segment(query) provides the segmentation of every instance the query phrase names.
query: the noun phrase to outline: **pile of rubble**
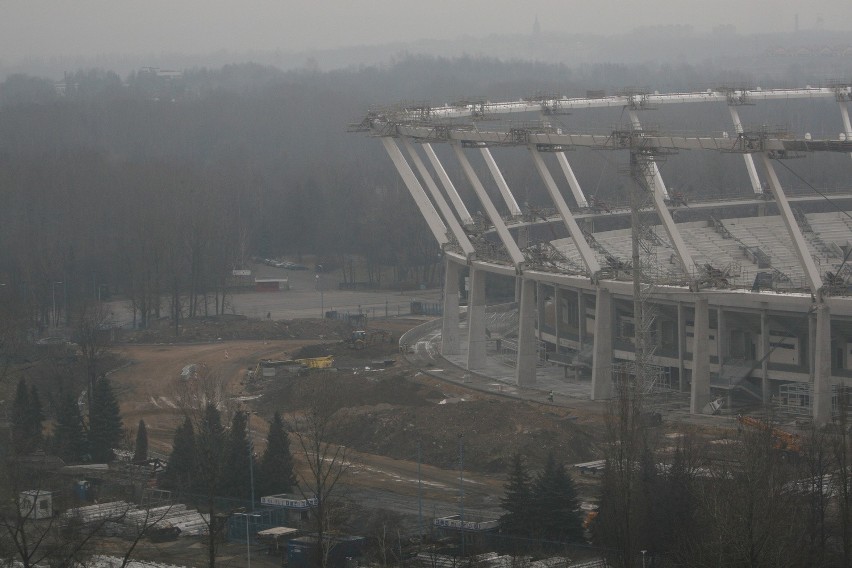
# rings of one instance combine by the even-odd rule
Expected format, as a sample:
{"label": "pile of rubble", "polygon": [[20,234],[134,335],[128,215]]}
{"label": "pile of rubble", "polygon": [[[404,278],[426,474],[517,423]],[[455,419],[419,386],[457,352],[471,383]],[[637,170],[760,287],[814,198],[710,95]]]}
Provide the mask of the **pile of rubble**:
{"label": "pile of rubble", "polygon": [[119,337],[119,342],[149,344],[156,343],[188,343],[238,339],[253,340],[314,339],[341,340],[349,334],[349,328],[344,322],[336,320],[310,319],[280,320],[252,319],[244,316],[224,315],[223,316],[186,319],[181,321],[176,336],[173,324],[167,320],[152,323],[148,329],[124,332]]}

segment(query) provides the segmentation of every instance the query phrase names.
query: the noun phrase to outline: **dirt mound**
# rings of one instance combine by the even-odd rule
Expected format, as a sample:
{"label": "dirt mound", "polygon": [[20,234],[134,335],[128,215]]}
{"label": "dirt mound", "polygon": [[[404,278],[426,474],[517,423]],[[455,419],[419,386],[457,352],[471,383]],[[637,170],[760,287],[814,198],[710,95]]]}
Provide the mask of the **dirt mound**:
{"label": "dirt mound", "polygon": [[181,320],[177,336],[172,323],[165,319],[153,323],[148,329],[135,331],[126,331],[117,339],[121,342],[130,343],[190,343],[223,340],[271,340],[294,339],[319,339],[340,340],[349,335],[349,328],[344,322],[336,320],[312,319],[280,320],[253,319],[243,316],[224,315],[213,317],[205,317]]}
{"label": "dirt mound", "polygon": [[330,411],[335,411],[332,428],[328,431],[332,441],[366,453],[382,455],[397,459],[410,459],[416,455],[418,440],[421,444],[423,462],[442,468],[457,468],[459,453],[459,435],[463,436],[466,468],[485,473],[503,473],[513,453],[520,452],[527,457],[531,465],[542,464],[549,450],[568,463],[587,460],[593,456],[593,442],[583,430],[557,410],[544,410],[540,405],[483,396],[466,399],[448,395],[435,387],[407,378],[404,372],[390,370],[370,372],[310,373],[306,376],[286,378],[265,392],[260,413],[270,413],[275,409],[290,413],[300,410],[317,392],[322,393],[321,403]]}

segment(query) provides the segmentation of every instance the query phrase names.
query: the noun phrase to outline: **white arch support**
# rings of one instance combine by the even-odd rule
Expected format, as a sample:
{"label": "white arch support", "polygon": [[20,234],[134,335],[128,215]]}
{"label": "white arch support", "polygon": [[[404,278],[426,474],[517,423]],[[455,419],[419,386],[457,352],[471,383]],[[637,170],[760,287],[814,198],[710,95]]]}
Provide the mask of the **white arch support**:
{"label": "white arch support", "polygon": [[570,164],[564,152],[556,152],[557,160],[567,180],[575,200],[580,208],[584,208],[588,207],[588,203]]}
{"label": "white arch support", "polygon": [[511,215],[514,216],[521,216],[521,211],[494,159],[487,147],[481,147],[481,153],[490,171],[494,180],[497,185]]}
{"label": "white arch support", "polygon": [[418,172],[429,190],[433,199],[449,227],[462,249],[467,259],[475,255],[475,250],[450,207],[439,190],[435,182],[418,154],[414,146],[407,137],[401,138],[403,146],[411,158]]}
{"label": "white arch support", "polygon": [[426,222],[438,242],[442,246],[448,243],[447,229],[431,202],[393,139],[389,137],[381,137],[382,143],[418,207]]}
{"label": "white arch support", "polygon": [[[744,153],[743,158],[754,194],[763,194],[763,187],[758,174],[753,157],[750,153]],[[743,128],[738,110],[735,106],[730,105],[728,106],[737,135],[743,133]]]}
{"label": "white arch support", "polygon": [[806,241],[796,221],[768,154],[764,152],[760,154],[767,172],[768,180],[782,219],[790,237],[798,260],[807,279],[812,293],[819,298],[821,294],[822,278],[818,269],[807,247]]}
{"label": "white arch support", "polygon": [[579,227],[539,152],[532,144],[528,148],[532,157],[537,170],[549,193],[562,219],[565,226],[568,230],[592,279],[596,278],[601,269],[597,259]]}
{"label": "white arch support", "polygon": [[462,224],[468,225],[473,223],[473,219],[440,161],[429,143],[424,143],[422,145],[427,156],[438,176],[445,190],[458,214]]}
{"label": "white arch support", "polygon": [[[852,124],[850,124],[850,118],[848,108],[846,102],[843,100],[839,100],[838,103],[841,113],[846,140],[852,139]],[[852,153],[849,155],[852,156]]]}
{"label": "white arch support", "polygon": [[464,153],[459,142],[453,141],[451,145],[460,163],[465,174],[472,186],[496,231],[501,241],[505,247],[515,268],[519,273],[523,268],[525,259],[517,244],[514,240],[471,165]]}
{"label": "white arch support", "polygon": [[[660,191],[664,199],[668,199],[669,195],[664,181],[655,162],[649,162],[649,185],[655,188],[655,193],[658,189]],[[641,123],[635,110],[629,109],[628,112],[634,129],[642,131]]]}

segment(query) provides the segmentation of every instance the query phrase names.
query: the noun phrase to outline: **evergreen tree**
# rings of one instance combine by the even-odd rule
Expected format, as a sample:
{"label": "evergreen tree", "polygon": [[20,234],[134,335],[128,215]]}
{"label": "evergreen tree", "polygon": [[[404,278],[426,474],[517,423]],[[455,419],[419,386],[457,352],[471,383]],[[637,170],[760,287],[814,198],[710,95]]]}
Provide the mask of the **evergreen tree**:
{"label": "evergreen tree", "polygon": [[222,425],[220,412],[212,403],[208,403],[203,411],[196,439],[195,463],[193,480],[195,490],[200,492],[207,496],[212,507],[212,498],[219,494],[226,436]]}
{"label": "evergreen tree", "polygon": [[13,452],[17,455],[22,455],[31,452],[30,446],[29,415],[31,409],[29,393],[24,379],[20,379],[18,383],[12,409],[11,424],[11,438]]}
{"label": "evergreen tree", "polygon": [[92,396],[92,405],[89,415],[89,438],[92,460],[97,463],[104,463],[114,460],[113,449],[120,445],[123,435],[123,428],[118,403],[113,393],[110,381],[105,377],[101,377],[95,384]]}
{"label": "evergreen tree", "polygon": [[505,494],[501,501],[501,505],[505,512],[499,519],[501,530],[511,536],[518,537],[529,536],[533,520],[531,516],[532,499],[531,478],[527,470],[523,456],[518,453],[513,456],[511,468],[504,486]]}
{"label": "evergreen tree", "polygon": [[45,417],[43,406],[36,386],[31,384],[29,399],[30,412],[28,414],[27,428],[30,433],[32,446],[36,449],[42,446],[44,441],[43,428],[43,424]]}
{"label": "evergreen tree", "polygon": [[181,425],[176,429],[171,452],[168,462],[160,480],[160,485],[167,489],[186,489],[192,487],[196,463],[196,436],[191,420],[187,417]]}
{"label": "evergreen tree", "polygon": [[234,414],[229,432],[226,438],[226,443],[222,473],[221,495],[242,499],[251,498],[251,469],[254,465],[251,446],[247,429],[247,412],[239,411]]}
{"label": "evergreen tree", "polygon": [[293,457],[290,450],[289,439],[280,413],[276,411],[271,422],[267,438],[267,444],[258,469],[257,482],[258,496],[291,492],[297,481],[293,469]]}
{"label": "evergreen tree", "polygon": [[146,425],[144,419],[140,419],[137,430],[134,452],[133,463],[142,463],[148,460],[148,438]]}
{"label": "evergreen tree", "polygon": [[88,445],[82,417],[77,403],[72,394],[60,390],[56,416],[56,424],[54,429],[53,444],[55,454],[68,463],[77,463],[89,460]]}
{"label": "evergreen tree", "polygon": [[536,521],[535,534],[540,538],[551,541],[564,542],[575,542],[583,540],[582,516],[580,512],[579,503],[574,482],[566,470],[564,463],[556,461],[554,456],[551,452],[548,457],[544,468],[537,476],[533,484],[533,511]]}

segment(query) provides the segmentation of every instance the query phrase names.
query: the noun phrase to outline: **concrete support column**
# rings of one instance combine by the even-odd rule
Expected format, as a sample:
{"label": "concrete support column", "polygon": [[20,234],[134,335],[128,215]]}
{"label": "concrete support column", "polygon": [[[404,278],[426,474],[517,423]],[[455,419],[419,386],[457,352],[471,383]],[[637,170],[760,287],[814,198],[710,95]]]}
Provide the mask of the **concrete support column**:
{"label": "concrete support column", "polygon": [[612,299],[610,292],[601,286],[597,290],[595,316],[594,349],[593,354],[591,400],[599,400],[611,398],[613,393],[612,378],[613,348]]}
{"label": "concrete support column", "polygon": [[[726,314],[721,306],[716,309],[717,317],[717,322],[716,339],[719,370],[720,376],[723,372],[724,366],[729,354],[728,346],[729,342],[729,333]],[[728,388],[726,406],[729,410],[732,406],[732,394],[733,388]],[[728,382],[730,387],[731,377],[728,373]]]}
{"label": "concrete support column", "polygon": [[554,285],[554,295],[553,299],[554,303],[554,320],[555,326],[554,330],[555,340],[555,351],[558,355],[560,352],[560,339],[561,335],[560,330],[562,319],[562,310],[561,301],[564,291],[560,288]]}
{"label": "concrete support column", "polygon": [[470,272],[470,286],[468,306],[468,370],[483,369],[486,365],[486,336],[485,313],[486,305],[485,284],[486,272],[482,270],[471,267]]}
{"label": "concrete support column", "polygon": [[460,265],[447,259],[445,271],[444,296],[442,330],[442,337],[441,354],[446,356],[459,354],[460,348],[459,317],[459,279]]}
{"label": "concrete support column", "polygon": [[587,308],[585,295],[582,289],[578,289],[577,292],[578,316],[578,341],[579,351],[582,352],[585,346],[586,340],[586,310]]}
{"label": "concrete support column", "polygon": [[537,356],[535,331],[536,313],[535,290],[536,282],[525,278],[522,282],[522,287],[519,311],[518,348],[515,378],[518,386],[531,386],[536,384],[536,374]]}
{"label": "concrete support column", "polygon": [[813,417],[815,425],[822,426],[832,420],[832,410],[831,406],[832,398],[831,353],[831,331],[829,310],[827,304],[820,304],[816,309],[816,335],[813,350],[815,354],[815,370],[813,384]]}
{"label": "concrete support column", "polygon": [[805,352],[808,358],[808,363],[809,375],[812,381],[816,373],[816,366],[815,349],[816,341],[817,323],[815,315],[808,315],[808,340]]}
{"label": "concrete support column", "polygon": [[762,396],[764,405],[769,405],[771,398],[771,391],[769,381],[769,360],[770,346],[768,316],[766,310],[762,310],[760,316],[760,324],[761,336],[758,353],[761,363],[761,376]]}
{"label": "concrete support column", "polygon": [[[517,233],[517,240],[518,246],[521,250],[526,249],[529,245],[529,226],[524,226],[519,229]],[[520,302],[521,295],[522,277],[520,275],[515,277],[515,302]]]}
{"label": "concrete support column", "polygon": [[545,308],[544,301],[543,284],[536,282],[537,314],[538,340],[542,342],[542,337],[544,322],[544,310]]}
{"label": "concrete support column", "polygon": [[690,403],[690,413],[695,414],[701,413],[705,405],[711,401],[712,397],[710,389],[709,341],[709,310],[707,298],[697,297],[694,304],[694,331],[691,392]]}
{"label": "concrete support column", "polygon": [[687,349],[686,340],[686,316],[683,304],[680,301],[677,305],[677,325],[678,347],[678,392],[683,392],[685,368],[685,358]]}

